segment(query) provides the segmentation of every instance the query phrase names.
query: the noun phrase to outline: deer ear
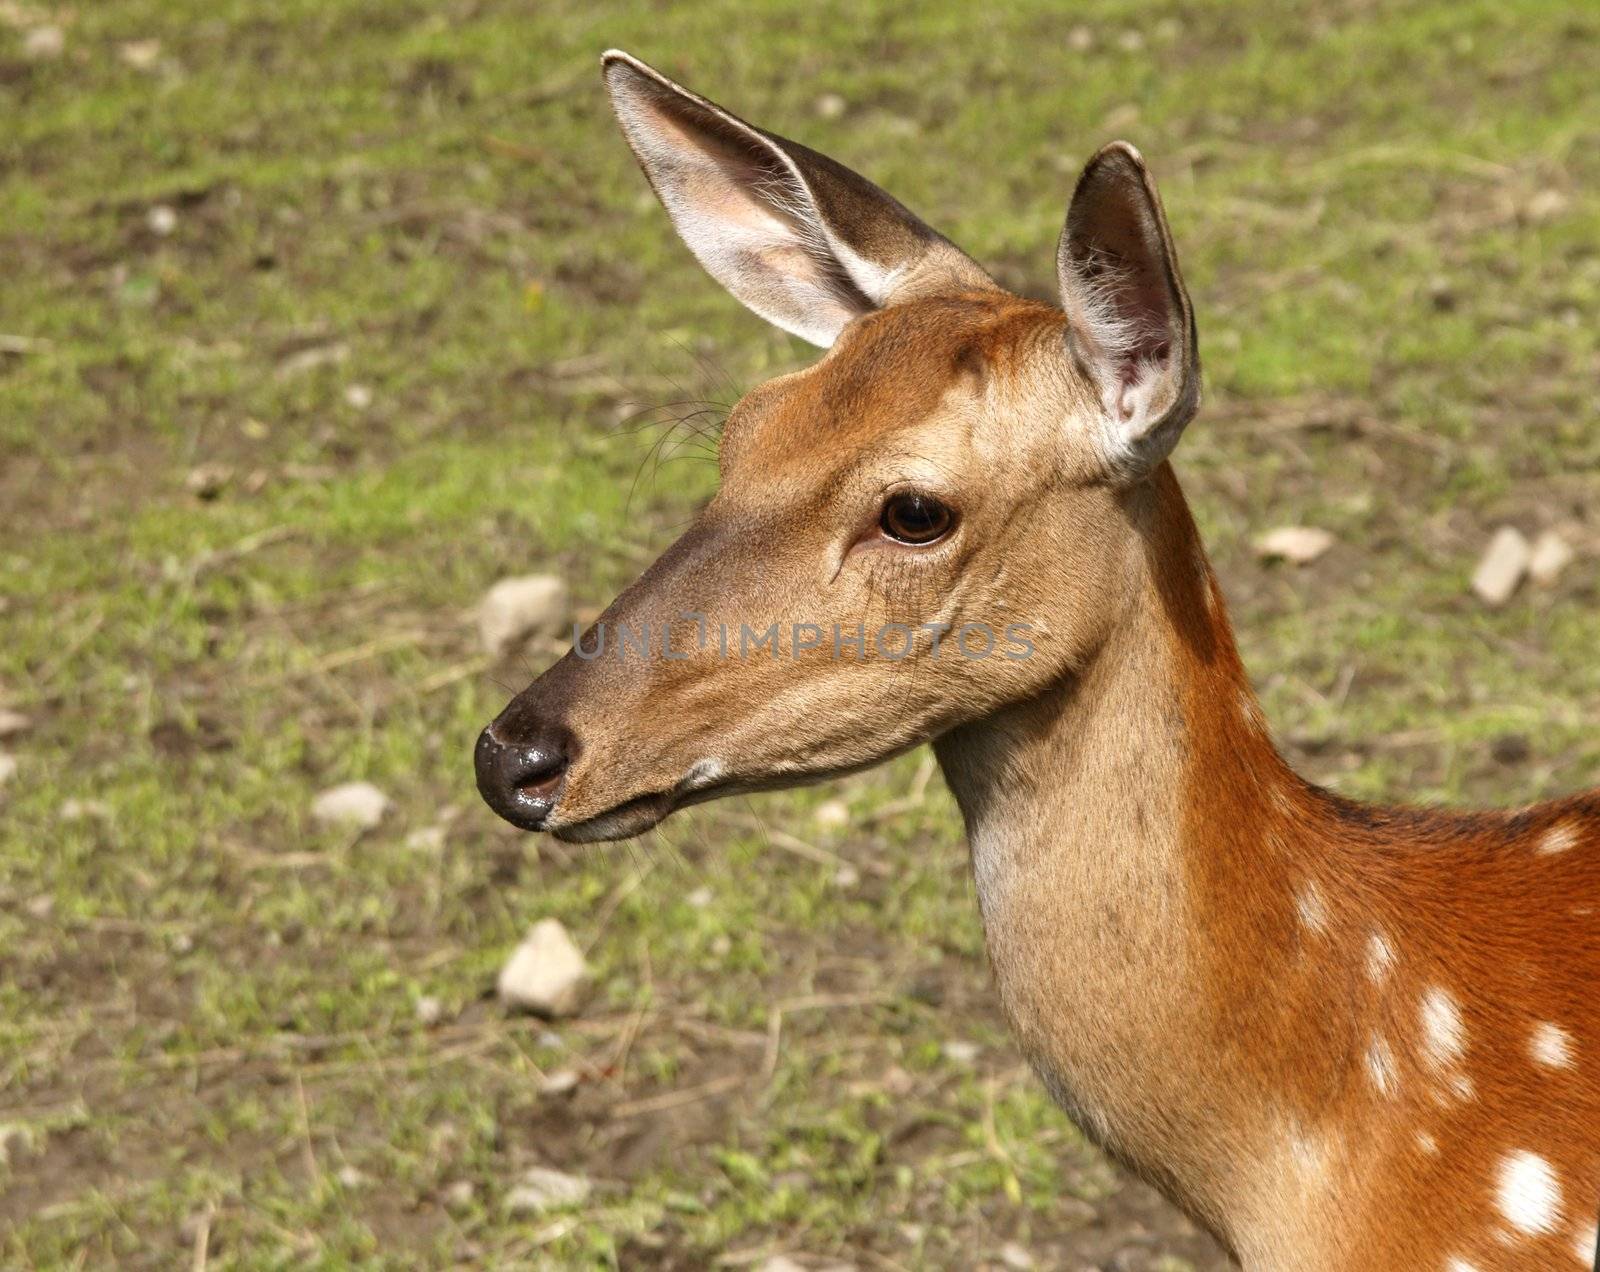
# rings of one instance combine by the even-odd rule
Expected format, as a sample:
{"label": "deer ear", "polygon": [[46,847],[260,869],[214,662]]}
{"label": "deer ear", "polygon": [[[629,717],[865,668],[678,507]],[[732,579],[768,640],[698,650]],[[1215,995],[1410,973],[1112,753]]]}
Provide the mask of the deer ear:
{"label": "deer ear", "polygon": [[1092,157],[1076,186],[1058,248],[1057,263],[1063,305],[1067,313],[1072,351],[1095,385],[1105,415],[1107,460],[1117,473],[1136,480],[1167,458],[1200,403],[1200,372],[1194,319],[1156,186],[1137,150],[1126,142],[1114,142]]}
{"label": "deer ear", "polygon": [[602,57],[605,80],[625,137],[683,240],[707,271],[748,308],[785,330],[826,348],[850,320],[893,302],[941,291],[994,286],[982,269],[877,186],[825,156],[751,126],[715,104],[692,93],[627,54],[612,49]]}

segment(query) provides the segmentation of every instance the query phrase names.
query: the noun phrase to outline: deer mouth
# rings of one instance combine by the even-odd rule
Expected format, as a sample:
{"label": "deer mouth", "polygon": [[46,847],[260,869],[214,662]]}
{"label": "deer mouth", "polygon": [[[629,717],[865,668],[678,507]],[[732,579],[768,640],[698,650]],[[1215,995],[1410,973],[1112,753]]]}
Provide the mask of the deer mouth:
{"label": "deer mouth", "polygon": [[564,842],[600,842],[634,837],[649,830],[680,808],[719,798],[723,795],[753,788],[745,784],[724,780],[727,768],[720,760],[700,760],[692,765],[682,779],[668,790],[650,792],[629,798],[601,812],[570,822],[563,822],[558,806],[543,828]]}
{"label": "deer mouth", "polygon": [[599,813],[570,822],[563,822],[558,811],[542,828],[559,840],[572,843],[592,843],[632,838],[653,828],[676,808],[671,792],[657,792],[634,797]]}

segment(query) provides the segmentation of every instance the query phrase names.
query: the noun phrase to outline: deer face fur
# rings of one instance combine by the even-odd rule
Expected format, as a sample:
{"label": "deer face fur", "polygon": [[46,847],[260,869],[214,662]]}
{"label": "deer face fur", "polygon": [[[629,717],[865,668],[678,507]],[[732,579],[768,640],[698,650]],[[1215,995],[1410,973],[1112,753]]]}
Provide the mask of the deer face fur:
{"label": "deer face fur", "polygon": [[1127,494],[1169,451],[1199,398],[1192,322],[1157,195],[1136,151],[1110,146],[1090,163],[1075,195],[1058,257],[1064,310],[1014,297],[882,191],[821,155],[760,132],[619,53],[606,58],[606,77],[626,135],[683,237],[712,274],[760,314],[828,349],[817,365],[758,387],[728,418],[720,449],[721,490],[688,532],[607,611],[583,642],[507,707],[479,745],[480,782],[490,804],[519,824],[582,840],[636,835],[679,806],[727,793],[812,781],[871,765],[1034,693],[1087,664],[1124,607],[1140,530]]}

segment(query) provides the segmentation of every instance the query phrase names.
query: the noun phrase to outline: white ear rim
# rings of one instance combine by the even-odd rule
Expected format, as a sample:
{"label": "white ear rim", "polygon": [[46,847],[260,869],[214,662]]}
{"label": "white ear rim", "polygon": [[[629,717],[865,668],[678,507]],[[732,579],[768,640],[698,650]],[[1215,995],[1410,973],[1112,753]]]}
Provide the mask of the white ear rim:
{"label": "white ear rim", "polygon": [[[831,231],[801,170],[784,150],[750,126],[620,49],[609,49],[601,56],[607,84],[619,122],[682,239],[706,271],[754,313],[782,329],[821,348],[831,347],[848,322],[886,304],[909,265],[887,270],[857,253]],[[710,113],[780,166],[790,187],[780,191],[768,186],[759,192],[768,205],[766,223],[738,226],[732,219],[711,216],[659,177],[683,159],[685,150],[664,144],[658,121],[650,118],[645,92],[611,71],[621,65],[646,80]],[[759,281],[748,274],[750,260],[768,261],[797,250],[810,259],[817,271],[810,279],[797,271]],[[869,303],[864,307],[826,281],[830,265]],[[716,167],[708,158],[706,170]]]}

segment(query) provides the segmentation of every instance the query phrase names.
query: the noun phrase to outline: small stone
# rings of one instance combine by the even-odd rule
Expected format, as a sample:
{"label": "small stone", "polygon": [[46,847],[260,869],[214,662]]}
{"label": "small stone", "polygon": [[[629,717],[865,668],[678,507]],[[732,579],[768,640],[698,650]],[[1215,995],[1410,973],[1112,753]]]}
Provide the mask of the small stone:
{"label": "small stone", "polygon": [[184,481],[185,489],[200,500],[209,501],[216,499],[233,479],[234,473],[229,465],[218,463],[204,463],[190,470]]}
{"label": "small stone", "polygon": [[177,213],[168,205],[157,205],[150,208],[146,218],[149,229],[155,234],[162,237],[170,236],[177,227]]}
{"label": "small stone", "polygon": [[1027,1272],[1036,1266],[1036,1261],[1028,1250],[1015,1241],[1005,1243],[998,1252],[1000,1261],[1004,1266],[1017,1272]]}
{"label": "small stone", "polygon": [[154,38],[124,41],[118,48],[118,56],[123,63],[136,70],[147,71],[153,69],[159,61],[162,50],[161,40]]}
{"label": "small stone", "polygon": [[502,658],[514,652],[534,636],[540,634],[555,634],[566,620],[569,610],[569,597],[565,581],[553,576],[535,575],[504,579],[490,588],[479,607],[477,616],[480,638],[485,651],[496,658]]}
{"label": "small stone", "polygon": [[1505,604],[1516,591],[1528,569],[1532,553],[1526,538],[1514,527],[1502,526],[1495,533],[1471,579],[1471,589],[1487,606],[1498,607]]}
{"label": "small stone", "polygon": [[1073,27],[1067,34],[1067,44],[1072,51],[1081,53],[1089,51],[1093,47],[1095,40],[1093,31],[1086,26],[1080,25]]}
{"label": "small stone", "polygon": [[49,894],[39,894],[29,900],[26,904],[26,908],[31,917],[42,920],[50,918],[55,910],[55,898]]}
{"label": "small stone", "polygon": [[470,1180],[460,1180],[447,1185],[440,1195],[446,1207],[456,1211],[465,1210],[473,1204],[476,1191],[475,1186]]}
{"label": "small stone", "polygon": [[1310,564],[1326,553],[1335,543],[1334,535],[1317,527],[1285,526],[1269,531],[1258,538],[1254,545],[1257,555],[1266,560],[1279,559],[1298,566]]}
{"label": "small stone", "polygon": [[276,374],[281,379],[288,379],[323,367],[337,365],[348,359],[350,352],[348,344],[336,342],[315,344],[290,353],[280,361]]}
{"label": "small stone", "polygon": [[860,884],[861,878],[859,870],[853,865],[847,863],[838,867],[831,878],[835,886],[844,889],[852,889]]}
{"label": "small stone", "polygon": [[576,1008],[580,991],[587,974],[585,958],[558,919],[548,918],[536,923],[502,968],[497,981],[497,991],[502,1003],[509,1007],[548,1017],[568,1016]]}
{"label": "small stone", "polygon": [[536,1215],[559,1209],[573,1208],[582,1204],[592,1191],[592,1185],[587,1179],[548,1168],[536,1167],[524,1172],[519,1183],[506,1194],[505,1207],[512,1214]]}
{"label": "small stone", "polygon": [[192,936],[183,932],[174,933],[169,942],[169,948],[175,956],[184,956],[192,952],[195,944]]}
{"label": "small stone", "polygon": [[1554,585],[1563,570],[1571,563],[1575,556],[1574,550],[1559,533],[1553,530],[1547,530],[1540,535],[1534,544],[1528,566],[1529,576],[1535,584],[1544,587]]}
{"label": "small stone", "polygon": [[444,1006],[441,1000],[435,996],[421,996],[417,1001],[415,1008],[417,1018],[422,1025],[428,1028],[436,1027],[443,1019],[445,1012]]}
{"label": "small stone", "polygon": [[389,797],[370,782],[358,781],[338,785],[322,792],[312,801],[311,812],[313,819],[326,825],[336,825],[366,830],[376,828],[394,805]]}
{"label": "small stone", "polygon": [[407,849],[419,852],[439,853],[443,848],[446,836],[446,827],[439,825],[417,828],[407,835],[404,842]]}
{"label": "small stone", "polygon": [[848,108],[848,102],[842,95],[832,92],[821,94],[815,101],[815,110],[818,116],[824,119],[833,120],[841,118],[846,112]]}
{"label": "small stone", "polygon": [[373,389],[363,384],[351,384],[344,390],[344,397],[347,404],[354,409],[360,411],[365,411],[372,405],[374,398]]}
{"label": "small stone", "polygon": [[941,1051],[945,1057],[955,1063],[966,1065],[974,1064],[981,1052],[979,1045],[973,1042],[961,1040],[951,1040],[944,1043]]}
{"label": "small stone", "polygon": [[15,756],[0,752],[0,787],[4,787],[16,774],[18,770],[18,761]]}
{"label": "small stone", "polygon": [[851,815],[849,807],[843,800],[831,799],[821,804],[814,810],[813,819],[816,825],[825,829],[839,829],[849,824]]}
{"label": "small stone", "polygon": [[0,738],[6,738],[18,735],[27,731],[31,728],[32,723],[29,717],[12,710],[0,709]]}
{"label": "small stone", "polygon": [[353,1165],[346,1164],[337,1171],[336,1177],[341,1186],[347,1189],[355,1189],[364,1186],[368,1181],[367,1176]]}
{"label": "small stone", "polygon": [[1530,222],[1536,224],[1547,222],[1558,217],[1567,209],[1570,201],[1564,193],[1555,189],[1544,189],[1533,195],[1525,205],[1524,212],[1526,219]]}
{"label": "small stone", "polygon": [[70,797],[62,802],[57,815],[62,822],[72,823],[91,819],[108,822],[114,818],[110,805],[101,800]]}
{"label": "small stone", "polygon": [[61,27],[53,25],[41,25],[29,30],[23,39],[22,50],[27,57],[38,60],[47,60],[59,58],[65,50],[65,34]]}
{"label": "small stone", "polygon": [[544,1076],[538,1088],[541,1095],[562,1095],[571,1093],[580,1084],[580,1076],[575,1069],[564,1068],[552,1071]]}
{"label": "small stone", "polygon": [[686,903],[696,909],[706,909],[712,902],[715,896],[710,886],[702,886],[693,890],[685,896]]}

